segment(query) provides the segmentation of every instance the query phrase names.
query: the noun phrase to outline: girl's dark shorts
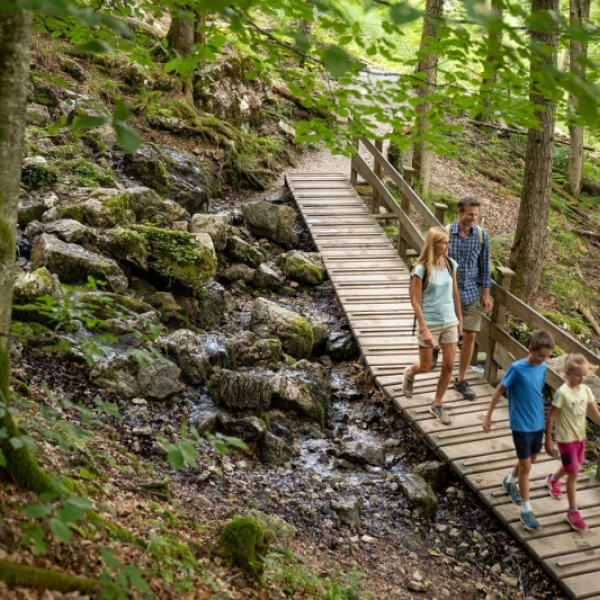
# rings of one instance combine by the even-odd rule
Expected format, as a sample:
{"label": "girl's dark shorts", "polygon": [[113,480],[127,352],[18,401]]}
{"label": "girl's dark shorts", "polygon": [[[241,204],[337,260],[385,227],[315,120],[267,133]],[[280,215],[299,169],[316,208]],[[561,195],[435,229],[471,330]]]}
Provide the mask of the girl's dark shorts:
{"label": "girl's dark shorts", "polygon": [[532,455],[536,455],[540,453],[542,445],[543,434],[543,430],[535,432],[521,432],[513,431],[512,435],[518,459],[527,459]]}

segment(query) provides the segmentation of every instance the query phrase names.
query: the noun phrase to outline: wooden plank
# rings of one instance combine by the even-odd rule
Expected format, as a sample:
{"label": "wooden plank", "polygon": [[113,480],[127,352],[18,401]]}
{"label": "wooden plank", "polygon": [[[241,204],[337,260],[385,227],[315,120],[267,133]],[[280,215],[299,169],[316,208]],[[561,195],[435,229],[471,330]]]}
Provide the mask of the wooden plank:
{"label": "wooden plank", "polygon": [[561,585],[570,596],[576,600],[589,600],[590,598],[597,597],[600,590],[600,577],[597,572],[596,572],[566,578],[560,581]]}

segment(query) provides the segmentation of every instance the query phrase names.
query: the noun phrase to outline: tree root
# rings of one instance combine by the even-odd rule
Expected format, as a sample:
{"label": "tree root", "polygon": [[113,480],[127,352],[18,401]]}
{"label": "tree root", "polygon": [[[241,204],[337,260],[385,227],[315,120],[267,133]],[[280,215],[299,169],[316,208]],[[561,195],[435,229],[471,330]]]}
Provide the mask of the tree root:
{"label": "tree root", "polygon": [[65,593],[77,591],[88,594],[97,593],[103,588],[97,580],[88,579],[66,574],[56,571],[36,567],[32,567],[3,560],[0,560],[0,580],[4,581],[9,587],[23,587],[56,590]]}

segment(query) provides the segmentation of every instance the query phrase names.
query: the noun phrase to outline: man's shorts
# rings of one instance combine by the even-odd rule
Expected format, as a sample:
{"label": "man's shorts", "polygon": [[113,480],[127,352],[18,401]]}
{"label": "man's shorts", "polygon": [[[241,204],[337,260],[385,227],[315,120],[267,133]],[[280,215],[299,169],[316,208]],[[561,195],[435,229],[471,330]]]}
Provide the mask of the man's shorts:
{"label": "man's shorts", "polygon": [[518,459],[526,459],[533,455],[539,454],[542,446],[543,430],[535,432],[521,432],[513,431],[512,435]]}
{"label": "man's shorts", "polygon": [[[429,331],[433,338],[434,347],[443,344],[458,343],[458,331],[457,329],[458,321],[455,322],[441,325],[437,325],[428,327]],[[418,341],[420,347],[430,347],[423,339],[421,330],[419,329],[417,337]]]}
{"label": "man's shorts", "polygon": [[480,299],[468,305],[462,306],[463,330],[477,332],[479,332],[481,328],[482,316],[482,301]]}
{"label": "man's shorts", "polygon": [[568,473],[578,473],[581,465],[585,460],[585,451],[586,441],[585,439],[581,441],[567,442],[557,442],[559,452],[564,471]]}

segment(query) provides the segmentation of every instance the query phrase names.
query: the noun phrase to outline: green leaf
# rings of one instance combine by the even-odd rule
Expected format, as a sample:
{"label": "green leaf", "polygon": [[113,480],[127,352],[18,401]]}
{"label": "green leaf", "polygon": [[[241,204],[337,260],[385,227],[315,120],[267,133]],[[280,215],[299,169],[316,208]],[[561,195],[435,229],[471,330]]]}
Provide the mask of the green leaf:
{"label": "green leaf", "polygon": [[9,442],[14,449],[18,450],[23,448],[24,444],[20,437],[13,437],[9,439]]}
{"label": "green leaf", "polygon": [[322,55],[322,59],[332,76],[338,78],[350,71],[353,63],[353,60],[347,52],[338,46],[330,46]]}
{"label": "green leaf", "polygon": [[188,464],[194,468],[198,467],[197,466],[196,458],[198,454],[197,450],[193,443],[188,441],[184,441],[179,444],[180,451],[183,458]]}
{"label": "green leaf", "polygon": [[33,518],[39,518],[44,517],[52,513],[55,509],[50,505],[45,504],[43,505],[39,504],[35,504],[22,508],[21,512],[27,516]]}
{"label": "green leaf", "polygon": [[108,53],[112,52],[112,47],[107,43],[101,40],[95,39],[90,41],[81,46],[84,51],[98,54]]}
{"label": "green leaf", "polygon": [[51,518],[49,524],[50,528],[57,537],[64,543],[68,542],[71,536],[71,530],[69,526],[63,521],[57,518]]}
{"label": "green leaf", "polygon": [[92,129],[100,127],[104,125],[110,121],[110,117],[86,116],[82,117],[75,117],[73,121],[73,128],[76,130]]}
{"label": "green leaf", "polygon": [[103,560],[108,567],[115,570],[119,569],[121,566],[118,560],[114,556],[110,550],[104,546],[100,545],[98,548],[100,554]]}
{"label": "green leaf", "polygon": [[413,7],[407,1],[397,3],[390,7],[390,17],[392,22],[397,25],[401,25],[406,24],[421,18],[421,12]]}
{"label": "green leaf", "polygon": [[117,137],[118,143],[127,151],[132,153],[136,151],[142,142],[140,135],[124,123],[115,119],[113,124]]}
{"label": "green leaf", "polygon": [[44,535],[42,530],[40,526],[36,525],[37,526],[32,527],[21,540],[20,543],[21,545],[25,545],[32,541],[34,542],[34,553],[37,555],[44,555],[47,551],[47,546],[44,539]]}
{"label": "green leaf", "polygon": [[258,77],[258,72],[254,70],[249,70],[244,73],[244,78],[249,81],[254,80]]}
{"label": "green leaf", "polygon": [[175,447],[168,450],[168,460],[171,466],[176,470],[181,469],[184,465],[184,459],[182,453],[179,448]]}

